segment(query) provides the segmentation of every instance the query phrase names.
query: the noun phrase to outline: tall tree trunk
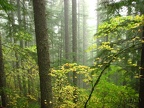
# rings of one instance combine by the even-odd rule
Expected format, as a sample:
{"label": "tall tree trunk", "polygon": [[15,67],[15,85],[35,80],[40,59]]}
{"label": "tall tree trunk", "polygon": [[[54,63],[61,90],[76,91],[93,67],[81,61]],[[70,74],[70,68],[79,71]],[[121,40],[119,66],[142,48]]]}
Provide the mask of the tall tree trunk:
{"label": "tall tree trunk", "polygon": [[[10,20],[9,24],[10,22],[9,27],[9,32],[11,43],[15,44],[15,42],[14,35],[16,31],[16,27],[13,25],[15,25],[14,22],[14,13],[11,9],[11,12],[9,14],[9,22]],[[20,88],[18,86],[18,82],[17,78],[18,80],[17,76],[18,75],[14,76],[14,81],[15,89],[16,89]],[[16,64],[16,63],[14,60],[12,63],[13,71],[15,71],[17,69]],[[10,4],[14,4],[14,1],[12,0],[10,0]],[[15,51],[11,52],[15,55],[16,60],[17,60],[16,56]]]}
{"label": "tall tree trunk", "polygon": [[[28,77],[27,74],[29,73],[24,73],[22,77],[23,81],[23,92],[24,96],[27,96],[28,89],[27,86],[28,85],[27,82]],[[25,4],[25,0],[21,1],[23,2],[22,9],[23,7],[22,13],[23,11],[23,18],[22,16],[23,23],[22,21],[23,28],[26,32],[27,31],[26,24],[26,16],[25,11],[26,9]],[[28,46],[28,45],[27,41],[24,42],[23,40],[21,43],[21,47],[23,48]],[[23,66],[23,64],[24,60],[21,60],[21,65]],[[24,68],[25,67],[23,67],[23,68]]]}
{"label": "tall tree trunk", "polygon": [[64,44],[63,39],[64,41],[63,37],[63,33],[62,28],[63,30],[63,24],[62,23],[63,21],[61,19],[61,23],[60,27],[61,31],[60,33],[61,37],[60,40],[61,44],[60,45],[61,49],[60,47],[60,65],[62,65],[62,60],[64,48],[63,47],[63,42]]}
{"label": "tall tree trunk", "polygon": [[[69,57],[70,53],[70,41],[69,28],[69,0],[64,0],[64,29],[65,33],[64,42],[64,47],[65,49],[64,56],[66,60],[64,61],[69,62],[70,62],[70,55]],[[70,78],[71,74],[70,72],[67,74],[68,80],[70,83]]]}
{"label": "tall tree trunk", "polygon": [[69,61],[69,0],[64,0],[64,15],[65,21],[64,19],[65,27],[65,57],[66,61]]}
{"label": "tall tree trunk", "polygon": [[77,62],[77,7],[76,2],[77,4],[76,0],[72,0],[72,50],[74,54],[73,55],[73,62]]}
{"label": "tall tree trunk", "polygon": [[[142,43],[141,57],[141,64],[140,77],[140,83],[139,96],[139,108],[144,108],[144,43]],[[144,42],[144,27],[143,25],[142,32],[142,39]]]}
{"label": "tall tree trunk", "polygon": [[[77,4],[76,6],[77,1],[76,0],[72,0],[72,44],[73,58],[73,62],[77,63]],[[75,104],[77,101],[77,95],[76,91],[77,81],[77,74],[75,70],[73,73],[73,84],[75,88],[73,95],[74,93],[74,100],[73,100]]]}
{"label": "tall tree trunk", "polygon": [[45,4],[45,0],[33,0],[34,14],[35,29],[36,37],[37,52],[38,56],[38,63],[39,69],[40,83],[41,99],[41,108],[51,108],[53,107],[52,98],[52,88],[51,81],[50,70],[50,66],[49,49],[48,38],[47,31],[46,14]]}
{"label": "tall tree trunk", "polygon": [[78,28],[77,33],[77,37],[78,41],[77,48],[79,49],[77,53],[78,53],[78,58],[77,56],[78,63],[81,63],[81,33],[80,35],[81,31],[80,33],[81,29],[81,24],[80,20],[81,16],[81,7],[80,9],[81,5],[81,0],[78,0],[78,5],[77,3],[78,7],[77,5],[78,9],[77,8],[78,12],[78,19],[77,28],[78,26],[77,30]]}
{"label": "tall tree trunk", "polygon": [[[19,23],[18,27],[19,26],[18,30],[21,31],[21,27],[22,29],[21,24],[21,11],[20,0],[17,0],[17,7],[18,7],[17,11],[18,25]],[[18,73],[18,77],[17,75],[18,81],[18,83],[20,90],[21,95],[23,91],[22,83],[22,79],[19,71],[17,71]],[[17,62],[16,60],[16,65],[17,69],[21,67],[21,58],[20,58],[18,53],[16,52],[15,51],[15,55]],[[23,42],[24,41],[20,40],[20,47],[23,48]],[[17,42],[15,39],[15,44],[17,44]]]}
{"label": "tall tree trunk", "polygon": [[85,0],[83,0],[83,65],[87,65],[85,64],[86,62],[86,51],[85,53],[86,47],[86,40],[87,42],[86,37],[86,18],[85,7],[86,9],[85,4]]}
{"label": "tall tree trunk", "polygon": [[0,94],[2,102],[1,100],[2,104],[2,106],[5,107],[7,106],[7,98],[5,90],[6,88],[6,78],[4,70],[3,56],[2,49],[2,44],[1,40],[2,42],[1,37],[1,33],[0,36]]}
{"label": "tall tree trunk", "polygon": [[[82,4],[81,0],[78,0],[78,5],[77,3],[78,7],[77,5],[78,9],[78,19],[77,28],[78,26],[77,30],[78,28],[77,35],[78,42],[77,45],[77,50],[78,48],[77,53],[78,53],[77,57],[77,61],[80,65],[81,61],[81,51],[82,53],[81,48],[81,33],[80,35],[81,31],[80,33],[81,29],[81,24],[80,20],[81,16],[81,4]],[[81,74],[76,75],[78,76],[78,87],[81,88],[83,87],[83,83],[82,76]]]}
{"label": "tall tree trunk", "polygon": [[[142,43],[141,56],[141,64],[140,68],[141,66],[140,73],[140,82],[139,95],[139,108],[144,108],[144,43]],[[144,26],[143,25],[141,32],[142,30],[141,36],[143,42],[144,40]],[[140,9],[141,15],[144,15],[144,8],[142,8]],[[139,1],[138,0],[138,2],[139,2]]]}

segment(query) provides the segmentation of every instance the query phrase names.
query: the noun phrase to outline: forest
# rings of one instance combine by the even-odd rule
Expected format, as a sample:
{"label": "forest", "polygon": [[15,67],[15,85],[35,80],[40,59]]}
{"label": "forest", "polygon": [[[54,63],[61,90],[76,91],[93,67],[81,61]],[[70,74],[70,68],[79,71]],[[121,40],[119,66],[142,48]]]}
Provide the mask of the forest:
{"label": "forest", "polygon": [[0,108],[144,108],[144,0],[0,0]]}

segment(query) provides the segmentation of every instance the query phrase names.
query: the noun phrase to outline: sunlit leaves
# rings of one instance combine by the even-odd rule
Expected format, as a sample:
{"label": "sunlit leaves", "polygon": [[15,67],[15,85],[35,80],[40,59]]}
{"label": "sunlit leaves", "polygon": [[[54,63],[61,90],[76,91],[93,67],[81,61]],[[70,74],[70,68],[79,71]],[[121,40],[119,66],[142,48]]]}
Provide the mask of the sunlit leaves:
{"label": "sunlit leaves", "polygon": [[[66,77],[69,75],[71,75],[72,76],[73,72],[76,72],[78,76],[81,75],[83,76],[82,82],[85,84],[91,84],[93,79],[91,78],[95,76],[91,76],[91,71],[93,71],[93,69],[89,68],[91,67],[75,64],[77,63],[67,63],[57,69],[52,68],[51,70],[51,74],[50,75],[52,76],[53,82],[52,80],[53,84],[53,88],[55,103],[54,101],[56,107],[57,106],[61,107],[68,106],[75,106],[77,105],[73,103],[73,93],[75,90],[76,89],[78,90],[77,93],[78,96],[81,96],[79,89],[74,87],[72,83],[72,77]],[[85,100],[79,100],[77,104],[83,105],[80,103]]]}
{"label": "sunlit leaves", "polygon": [[35,97],[31,95],[27,95],[28,98],[34,101],[38,101],[37,100]]}
{"label": "sunlit leaves", "polygon": [[95,36],[99,37],[104,36],[106,36],[110,34],[111,33],[116,33],[120,30],[128,30],[136,28],[143,25],[143,21],[144,17],[142,14],[142,16],[136,15],[138,16],[133,16],[117,17],[113,18],[108,21],[102,23],[99,27],[98,31]]}
{"label": "sunlit leaves", "polygon": [[76,72],[78,74],[83,74],[85,77],[85,79],[92,79],[89,77],[91,72],[93,69],[89,68],[91,67],[75,64],[77,63],[68,63],[64,64],[60,69],[53,69],[52,67],[51,71],[51,75],[54,77],[61,78],[61,81],[63,76],[65,80],[67,77],[64,75],[69,73],[72,72]]}
{"label": "sunlit leaves", "polygon": [[102,45],[98,48],[101,49],[112,50],[114,49],[110,46],[110,42],[102,42]]}
{"label": "sunlit leaves", "polygon": [[[133,16],[117,17],[113,18],[100,24],[100,25],[96,34],[95,33],[95,38],[98,40],[104,40],[102,39],[106,38],[108,39],[105,41],[99,42],[99,45],[97,45],[97,49],[96,47],[98,53],[97,57],[100,60],[96,59],[95,63],[98,68],[105,66],[105,62],[109,63],[109,60],[113,59],[112,62],[121,62],[124,60],[117,57],[113,57],[118,54],[119,55],[122,53],[124,53],[131,50],[131,51],[134,50],[138,49],[143,42],[140,37],[140,34],[142,30],[139,28],[144,25],[143,24],[144,16],[142,15],[135,15],[137,16]],[[135,67],[138,65],[134,63],[128,65]],[[128,52],[129,55],[132,55],[130,54],[132,53]],[[124,50],[126,51],[123,51]]]}
{"label": "sunlit leaves", "polygon": [[92,44],[91,47],[90,45],[86,51],[91,51],[96,49],[97,47],[97,45],[96,44]]}
{"label": "sunlit leaves", "polygon": [[16,33],[15,34],[14,38],[17,40],[21,40],[30,41],[32,40],[32,35],[29,33],[25,31],[20,31]]}
{"label": "sunlit leaves", "polygon": [[9,101],[7,105],[12,108],[22,108],[27,107],[27,100],[26,102],[27,98],[23,96],[21,96],[16,92],[18,91],[13,91],[9,89],[8,88],[7,93],[9,97]]}

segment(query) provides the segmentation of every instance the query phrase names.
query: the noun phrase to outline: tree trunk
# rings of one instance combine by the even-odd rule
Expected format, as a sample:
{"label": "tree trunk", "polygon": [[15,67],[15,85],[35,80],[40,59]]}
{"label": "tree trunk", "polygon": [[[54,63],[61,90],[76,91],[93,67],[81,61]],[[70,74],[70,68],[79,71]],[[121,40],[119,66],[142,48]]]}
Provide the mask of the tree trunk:
{"label": "tree trunk", "polygon": [[65,21],[64,19],[65,27],[65,57],[66,61],[69,61],[69,0],[64,0],[64,15]]}
{"label": "tree trunk", "polygon": [[86,37],[86,16],[85,7],[86,9],[85,4],[85,0],[83,0],[83,65],[86,65],[86,50],[85,52],[86,48],[86,40],[87,42]]}
{"label": "tree trunk", "polygon": [[41,99],[41,108],[51,108],[53,107],[52,98],[52,87],[51,82],[50,69],[50,65],[49,50],[48,39],[47,30],[46,15],[45,4],[45,0],[33,0],[34,14],[35,29],[36,37],[37,52],[38,56],[38,63],[39,69],[40,83]]}
{"label": "tree trunk", "polygon": [[[73,62],[77,63],[77,4],[76,6],[77,1],[76,0],[72,0],[72,44],[73,58]],[[77,75],[76,71],[73,71],[73,84],[75,88],[73,95],[74,95],[74,99],[73,100],[75,104],[77,101],[77,95],[76,90],[77,92],[76,88],[77,84]]]}
{"label": "tree trunk", "polygon": [[78,58],[77,56],[78,63],[81,63],[81,51],[82,53],[81,48],[81,31],[80,33],[81,29],[81,18],[80,20],[81,16],[81,0],[78,0],[78,5],[77,3],[78,7],[77,5],[78,9],[77,8],[78,12],[78,16],[77,21],[78,19],[77,28],[77,37],[78,41],[77,48],[79,49],[77,53],[78,53]]}
{"label": "tree trunk", "polygon": [[[17,7],[18,7],[17,12],[18,24],[19,29],[18,27],[18,29],[20,32],[22,27],[21,22],[21,11],[20,0],[17,0]],[[20,93],[22,96],[23,92],[23,91],[25,88],[24,89],[22,85],[23,85],[22,79],[23,81],[24,79],[23,80],[22,78],[19,71],[17,71],[18,75],[17,77],[18,79],[18,84],[20,89]],[[17,60],[16,62],[16,66],[18,70],[21,66],[22,62],[21,63],[21,58],[20,58],[18,53],[16,52],[15,51],[15,56]],[[23,40],[20,40],[19,44],[20,42],[20,47],[23,48]],[[16,39],[15,41],[15,45],[17,43]]]}
{"label": "tree trunk", "polygon": [[[81,0],[78,0],[78,5],[77,3],[78,7],[77,5],[78,9],[78,19],[77,28],[78,26],[77,30],[78,28],[77,35],[78,42],[77,45],[77,50],[78,48],[77,53],[78,53],[77,57],[77,61],[80,65],[82,60],[80,59],[82,58],[81,53],[82,52],[81,47],[81,31],[80,33],[81,29],[81,18],[80,20],[81,16],[81,4],[82,4]],[[83,84],[82,75],[80,74],[77,75],[78,79],[78,85],[76,85],[80,88],[83,88]]]}
{"label": "tree trunk", "polygon": [[8,106],[7,105],[7,98],[5,90],[6,86],[6,78],[4,70],[3,56],[2,51],[2,44],[1,40],[2,42],[1,37],[1,33],[0,35],[0,93],[2,105],[4,107]]}
{"label": "tree trunk", "polygon": [[[144,43],[142,43],[141,57],[141,64],[140,77],[140,83],[139,96],[139,108],[144,108]],[[142,39],[144,42],[144,28],[143,26],[142,33]]]}

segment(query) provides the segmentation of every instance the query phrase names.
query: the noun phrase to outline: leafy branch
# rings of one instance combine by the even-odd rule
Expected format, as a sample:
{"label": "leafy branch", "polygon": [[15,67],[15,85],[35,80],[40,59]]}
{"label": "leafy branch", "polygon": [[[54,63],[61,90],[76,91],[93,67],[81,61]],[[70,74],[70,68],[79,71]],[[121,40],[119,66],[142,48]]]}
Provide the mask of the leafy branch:
{"label": "leafy branch", "polygon": [[106,69],[108,68],[113,61],[115,58],[116,60],[117,55],[118,56],[129,49],[129,48],[133,48],[135,46],[133,45],[132,45],[128,47],[123,49],[113,56],[109,62],[107,64],[100,73],[100,74],[94,84],[92,88],[88,98],[85,103],[84,108],[86,108],[88,103],[91,98],[93,93],[101,78]]}

